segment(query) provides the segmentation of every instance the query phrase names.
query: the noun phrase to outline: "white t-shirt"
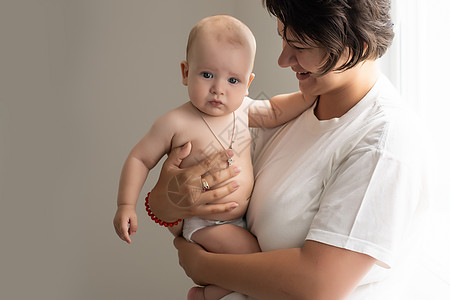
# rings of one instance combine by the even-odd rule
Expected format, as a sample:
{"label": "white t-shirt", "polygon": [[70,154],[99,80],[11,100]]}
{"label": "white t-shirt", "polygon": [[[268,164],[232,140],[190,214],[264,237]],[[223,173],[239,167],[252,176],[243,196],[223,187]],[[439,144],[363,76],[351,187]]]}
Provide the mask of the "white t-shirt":
{"label": "white t-shirt", "polygon": [[[389,292],[382,285],[395,267],[399,255],[405,255],[404,243],[426,201],[426,168],[423,149],[426,145],[422,138],[414,115],[408,111],[395,90],[386,77],[380,75],[378,81],[365,97],[342,117],[321,121],[316,118],[313,107],[294,120],[280,127],[272,129],[259,129],[254,132],[254,164],[255,184],[247,215],[248,228],[258,239],[262,252],[276,249],[301,247],[307,239],[366,254],[378,260],[356,289],[349,299],[380,299],[377,290],[383,293],[383,300]],[[242,299],[236,292],[222,299]]]}

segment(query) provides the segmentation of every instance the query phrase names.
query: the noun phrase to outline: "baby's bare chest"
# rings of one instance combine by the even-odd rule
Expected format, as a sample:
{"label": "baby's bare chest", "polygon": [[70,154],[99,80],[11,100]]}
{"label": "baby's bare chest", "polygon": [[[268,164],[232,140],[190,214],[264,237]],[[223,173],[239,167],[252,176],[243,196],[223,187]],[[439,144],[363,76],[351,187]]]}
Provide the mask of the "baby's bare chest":
{"label": "baby's bare chest", "polygon": [[236,163],[240,162],[246,165],[251,159],[250,154],[251,136],[246,122],[237,116],[234,121],[224,122],[207,123],[200,119],[188,125],[176,134],[172,142],[172,148],[181,146],[190,141],[192,145],[191,154],[182,162],[182,167],[187,167],[196,164],[211,154],[231,148],[233,149],[234,153],[233,159]]}

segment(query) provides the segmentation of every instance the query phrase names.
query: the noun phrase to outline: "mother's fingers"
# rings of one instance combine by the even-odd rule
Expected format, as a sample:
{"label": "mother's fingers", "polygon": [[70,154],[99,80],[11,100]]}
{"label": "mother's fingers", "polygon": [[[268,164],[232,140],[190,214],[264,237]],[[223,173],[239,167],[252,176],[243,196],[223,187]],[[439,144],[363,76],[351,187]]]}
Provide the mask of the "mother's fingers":
{"label": "mother's fingers", "polygon": [[[200,180],[198,177],[192,185],[186,183],[181,186],[177,186],[177,184],[173,184],[173,188],[170,188],[171,185],[169,184],[168,196],[172,203],[180,207],[190,208],[194,211],[190,211],[194,215],[196,215],[199,206],[203,206],[217,201],[232,193],[239,188],[239,183],[233,180],[222,186],[209,190],[205,191],[202,189]],[[222,174],[217,180],[225,180],[230,177],[237,175],[233,169],[231,168],[234,171],[228,171]],[[210,177],[210,186],[216,185],[216,181]],[[236,175],[231,175],[231,172],[232,172]]]}
{"label": "mother's fingers", "polygon": [[213,204],[203,205],[196,207],[194,215],[200,217],[205,217],[214,214],[218,214],[230,212],[237,208],[240,205],[236,202],[228,202],[230,203],[218,204]]}
{"label": "mother's fingers", "polygon": [[202,180],[206,181],[207,185],[211,188],[213,188],[218,185],[226,181],[239,174],[241,170],[239,166],[229,166],[229,167],[225,169],[221,169],[210,172],[202,176]]}
{"label": "mother's fingers", "polygon": [[217,152],[213,154],[208,156],[200,162],[200,163],[189,168],[189,170],[193,175],[200,176],[210,171],[213,171],[219,169],[225,169],[228,165],[228,161],[234,154],[232,150],[228,149],[229,150]]}
{"label": "mother's fingers", "polygon": [[228,212],[232,211],[240,205],[238,203],[233,201],[222,203],[215,203],[224,197],[232,193],[240,187],[236,181],[233,181],[229,183],[216,189],[207,191],[202,193],[199,197],[195,204],[190,207],[189,210],[190,215],[194,216],[203,217],[209,216],[215,214],[219,214]]}
{"label": "mother's fingers", "polygon": [[206,191],[201,194],[197,202],[200,205],[209,204],[217,201],[232,193],[239,188],[239,185],[237,181],[232,181],[220,187],[216,188],[215,189]]}
{"label": "mother's fingers", "polygon": [[163,165],[163,170],[164,168],[165,167],[174,167],[178,168],[180,165],[183,159],[184,159],[190,154],[192,147],[191,143],[189,142],[188,142],[181,147],[179,147],[172,149]]}

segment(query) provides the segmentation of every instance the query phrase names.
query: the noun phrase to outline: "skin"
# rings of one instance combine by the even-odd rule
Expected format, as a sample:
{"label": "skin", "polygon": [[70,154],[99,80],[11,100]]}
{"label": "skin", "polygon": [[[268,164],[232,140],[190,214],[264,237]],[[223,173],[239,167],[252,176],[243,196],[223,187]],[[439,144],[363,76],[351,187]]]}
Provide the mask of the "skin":
{"label": "skin", "polygon": [[237,291],[257,299],[328,299],[333,300],[345,298],[373,265],[374,259],[369,256],[311,241],[307,241],[303,247],[240,255],[220,254],[214,254],[203,250],[197,245],[190,244],[181,238],[176,238],[173,243],[179,252],[180,265],[185,269],[187,275],[197,283],[203,285],[213,282],[228,289]]}
{"label": "skin", "polygon": [[221,116],[229,114],[237,110],[242,103],[243,98],[248,95],[248,88],[254,77],[252,71],[254,55],[250,48],[232,44],[228,42],[221,41],[217,41],[215,32],[203,32],[198,34],[196,39],[192,46],[189,61],[185,61],[181,62],[182,84],[188,87],[189,98],[195,107],[204,113],[211,116]]}
{"label": "skin", "polygon": [[[248,88],[255,75],[251,71],[253,66],[254,48],[245,46],[227,41],[233,35],[222,37],[221,32],[222,28],[217,30],[213,27],[207,27],[200,31],[192,44],[188,61],[181,62],[182,80],[183,84],[188,87],[188,91],[191,102],[203,115],[202,117],[210,124],[217,128],[217,120],[225,115],[231,116],[232,112],[238,111],[243,101],[244,97],[248,95]],[[206,227],[198,230],[192,234],[191,239],[209,251],[220,253],[250,253],[260,251],[258,243],[251,233],[240,227],[228,224],[225,225]],[[244,172],[248,176],[240,177],[241,187],[236,193],[231,195],[240,206],[234,210],[225,214],[228,219],[222,219],[224,214],[214,214],[206,217],[213,220],[226,220],[239,218],[245,213],[253,184],[253,177],[250,150],[246,145],[243,150],[239,144],[235,146],[241,153],[238,160],[232,163],[242,164]],[[197,291],[196,295],[189,293],[188,299],[218,299],[231,292],[211,284],[202,291]],[[246,140],[250,140],[249,131],[245,130]],[[242,40],[242,45],[251,44],[246,40]],[[238,119],[243,117],[237,113]],[[231,121],[225,123],[226,127]],[[240,137],[235,137],[237,141]]]}
{"label": "skin", "polygon": [[[365,96],[375,83],[378,77],[378,71],[375,61],[366,61],[344,72],[333,72],[329,73],[324,76],[318,76],[318,71],[323,61],[324,52],[321,48],[308,46],[296,41],[288,30],[286,36],[286,40],[283,40],[283,48],[278,60],[279,66],[283,68],[291,68],[298,78],[300,72],[311,72],[310,77],[299,79],[299,88],[304,94],[313,95],[320,95],[320,99],[315,110],[315,114],[319,120],[326,120],[341,117]],[[282,24],[279,20],[277,29],[280,36],[284,29]],[[339,61],[337,65],[343,64],[346,60],[346,53]]]}
{"label": "skin", "polygon": [[[197,245],[191,244],[180,238],[176,238],[173,243],[178,250],[180,264],[189,276],[198,284],[214,284],[260,299],[344,299],[373,266],[376,259],[363,254],[309,240],[300,248],[283,249],[259,253],[237,255],[209,253]],[[366,61],[344,72],[332,72],[320,77],[316,75],[323,59],[323,51],[319,48],[309,48],[294,41],[288,31],[287,38],[290,42],[283,40],[283,49],[278,60],[280,66],[293,69],[299,81],[299,88],[306,94],[321,96],[315,110],[316,118],[324,120],[342,116],[364,97],[374,84],[379,74],[374,61]],[[279,22],[277,31],[282,32],[282,26]],[[346,61],[344,56],[341,61]]]}
{"label": "skin", "polygon": [[[150,202],[150,208],[160,218],[169,222],[173,222],[179,218],[189,218],[194,216],[205,217],[212,214],[230,212],[236,209],[239,205],[235,202],[217,203],[218,200],[236,191],[239,187],[239,183],[235,180],[231,180],[240,173],[240,167],[226,167],[228,158],[235,156],[232,150],[223,151],[210,155],[199,163],[190,167],[181,169],[179,166],[183,160],[190,154],[192,144],[188,143],[185,146],[173,149],[164,163],[157,183],[150,193],[150,198],[156,200]],[[176,204],[167,197],[168,193],[171,189],[170,184],[175,177],[178,182],[184,183],[185,188],[184,192],[186,196],[181,201]],[[202,177],[213,184],[218,187],[214,189],[198,194],[193,190],[196,183],[198,183]],[[181,235],[182,223],[177,226],[168,229],[176,236]],[[223,169],[211,172],[203,176],[210,168],[213,165],[219,164]],[[160,199],[164,199],[164,201],[157,201]]]}
{"label": "skin", "polygon": [[[228,165],[208,158],[204,160],[207,167],[201,169],[203,173],[190,174],[186,168],[195,164],[206,156],[201,149],[207,149],[211,142],[211,133],[205,125],[199,114],[218,132],[223,132],[233,120],[232,112],[236,112],[236,119],[240,120],[236,132],[240,133],[235,138],[243,145],[249,145],[241,141],[250,141],[250,134],[242,121],[248,119],[249,126],[272,127],[280,125],[299,115],[313,103],[315,99],[306,97],[300,92],[275,96],[269,101],[253,101],[247,112],[241,108],[244,97],[248,95],[248,88],[254,77],[252,71],[255,49],[248,34],[243,37],[250,39],[248,43],[237,44],[228,42],[213,26],[208,26],[207,30],[199,32],[191,47],[188,61],[181,61],[182,84],[187,86],[190,101],[160,117],[153,125],[151,129],[132,150],[126,160],[122,171],[117,202],[118,206],[113,222],[117,235],[127,243],[131,243],[131,237],[137,233],[137,221],[136,206],[140,192],[149,172],[164,155],[183,145],[188,145],[189,152],[177,167],[183,167],[185,171],[180,171],[181,183],[190,184],[191,190],[181,199],[171,199],[173,205],[165,205],[175,213],[169,214],[164,210],[156,213],[159,219],[169,222],[182,218],[197,216],[213,220],[230,220],[238,218],[245,213],[253,183],[250,149],[246,146],[235,145],[238,154],[234,159],[233,168],[216,172],[239,174],[239,185],[241,189],[232,195],[219,194],[218,186],[214,186],[214,193],[222,196],[212,198],[206,203],[201,202],[203,198],[200,184],[202,176],[209,184],[211,175],[218,176],[215,172],[205,174],[214,166],[225,169]],[[209,205],[213,208],[220,203],[227,203],[235,209],[223,211],[208,210],[209,214],[191,214],[180,208],[190,206],[199,201],[203,205]],[[181,226],[171,229],[178,236]],[[234,189],[238,185],[237,181],[233,181]],[[218,35],[223,38],[217,41]],[[172,194],[183,194],[178,191]],[[221,147],[218,143],[217,150]]]}
{"label": "skin", "polygon": [[[162,220],[169,222],[194,216],[215,220],[230,220],[240,217],[245,213],[253,182],[251,162],[249,148],[242,149],[236,148],[239,154],[234,160],[232,168],[223,163],[234,153],[224,152],[206,158],[200,164],[196,164],[200,156],[198,152],[206,147],[205,141],[209,143],[210,135],[198,114],[202,116],[213,128],[220,128],[219,132],[228,126],[232,112],[236,112],[237,118],[241,120],[247,120],[240,109],[244,97],[248,95],[248,88],[255,75],[251,73],[253,65],[254,48],[231,42],[212,26],[208,26],[204,31],[200,31],[191,46],[188,60],[181,62],[182,83],[188,88],[190,102],[164,115],[158,119],[147,134],[133,149],[125,162],[119,186],[118,209],[113,222],[119,237],[128,243],[137,230],[136,202],[148,173],[165,153],[171,153],[164,165],[157,185],[150,195],[150,209]],[[248,109],[249,125],[271,127],[280,125],[297,116],[311,105],[315,100],[315,95],[298,92],[274,97],[269,101],[255,101]],[[223,225],[199,230],[192,236],[193,240],[211,252],[242,254],[260,252],[259,246],[253,236],[247,231],[239,227]],[[201,178],[205,179],[213,189],[203,193],[199,186]],[[178,236],[182,229],[181,225],[170,228],[172,233]],[[208,292],[217,288],[209,285]],[[156,199],[171,198],[162,202]],[[229,244],[230,240],[241,242]],[[246,130],[248,140],[250,135]],[[227,285],[220,283],[223,288]]]}
{"label": "skin", "polygon": [[[152,211],[156,212],[159,218],[168,222],[173,222],[181,218],[187,218],[195,216],[207,216],[212,214],[232,212],[240,205],[233,201],[225,203],[212,203],[215,201],[221,199],[239,189],[239,183],[234,180],[228,180],[240,173],[240,167],[227,168],[227,159],[234,156],[233,151],[221,152],[209,156],[196,165],[182,169],[178,168],[181,163],[190,153],[192,148],[191,143],[187,143],[182,147],[174,148],[163,165],[157,185],[151,192],[150,199],[166,199],[166,201],[151,201],[150,204]],[[114,225],[116,232],[120,239],[130,244],[132,236],[136,234],[137,230],[136,204],[130,203],[119,203],[117,212],[114,219]],[[210,173],[204,178],[210,182],[214,182],[216,186],[221,185],[213,190],[198,194],[195,187],[200,181],[200,176],[208,171],[213,164],[218,165],[223,167],[223,169]],[[176,203],[167,197],[167,192],[171,182],[175,181],[181,182],[185,184],[186,188],[184,192],[187,196]],[[134,170],[143,174],[146,172],[146,167],[137,160],[132,160],[132,165],[122,172]],[[182,224],[169,229],[177,236],[181,233]],[[136,186],[140,186],[141,182],[137,181]],[[223,185],[226,180],[227,184]]]}
{"label": "skin", "polygon": [[[209,32],[199,34],[192,46],[189,64],[185,61],[181,62],[182,80],[183,84],[187,85],[190,101],[160,117],[153,125],[151,129],[131,151],[124,165],[119,185],[118,206],[114,222],[117,234],[128,243],[132,242],[130,236],[134,235],[137,229],[136,205],[138,197],[148,173],[164,155],[173,149],[192,141],[191,145],[193,150],[182,162],[181,167],[188,167],[195,164],[205,156],[204,150],[211,144],[212,134],[202,120],[202,116],[216,132],[222,132],[228,128],[233,119],[232,112],[236,112],[236,120],[248,120],[247,112],[240,108],[244,98],[248,93],[248,88],[253,77],[251,72],[254,53],[249,48],[230,44],[226,41],[215,41],[216,34]],[[234,145],[239,154],[234,159],[234,163],[242,168],[234,172],[240,175],[240,190],[233,194],[217,200],[222,203],[233,202],[236,209],[223,213],[210,214],[204,218],[216,220],[232,220],[244,215],[253,184],[253,177],[251,164],[250,149],[246,143]],[[241,122],[237,124],[235,139],[242,141],[250,140],[250,134],[245,125]],[[197,197],[201,192],[200,179],[193,184]],[[226,168],[222,165],[215,164],[216,168]],[[157,216],[161,219],[169,221],[172,219]],[[216,149],[220,149],[221,145],[217,142]]]}

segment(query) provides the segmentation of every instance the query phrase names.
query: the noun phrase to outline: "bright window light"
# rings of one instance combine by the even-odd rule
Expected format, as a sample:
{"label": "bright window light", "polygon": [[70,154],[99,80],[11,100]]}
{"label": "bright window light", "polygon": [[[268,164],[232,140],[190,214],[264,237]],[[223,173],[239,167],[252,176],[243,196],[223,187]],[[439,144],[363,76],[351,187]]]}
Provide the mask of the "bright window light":
{"label": "bright window light", "polygon": [[[428,137],[434,142],[430,146],[430,159],[433,171],[433,197],[428,224],[429,229],[424,231],[423,254],[418,258],[419,266],[416,275],[410,284],[412,288],[410,299],[450,299],[450,175],[450,132],[450,127],[448,115],[450,111],[450,58],[449,54],[450,48],[450,0],[393,0],[392,10],[396,33],[395,41],[388,53],[381,61],[381,68],[397,87],[406,101],[418,112],[421,121],[427,128]],[[423,142],[418,139],[417,143]]]}

